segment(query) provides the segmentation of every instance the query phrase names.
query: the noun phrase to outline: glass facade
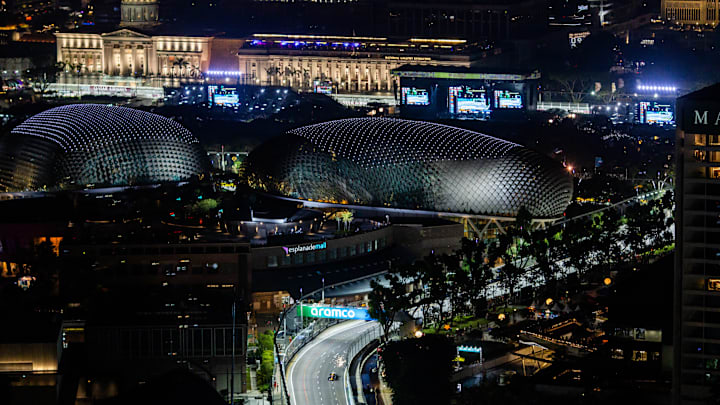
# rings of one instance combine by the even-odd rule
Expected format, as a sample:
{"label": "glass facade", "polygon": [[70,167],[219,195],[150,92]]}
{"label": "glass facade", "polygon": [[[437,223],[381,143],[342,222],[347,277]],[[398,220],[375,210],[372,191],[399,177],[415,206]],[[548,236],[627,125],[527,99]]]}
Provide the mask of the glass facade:
{"label": "glass facade", "polygon": [[268,268],[272,268],[299,265],[322,264],[350,256],[357,256],[367,254],[386,247],[387,243],[385,237],[371,240],[366,242],[354,243],[350,245],[313,252],[309,252],[290,254],[272,255],[266,256],[265,263]]}
{"label": "glass facade", "polygon": [[499,216],[515,216],[521,207],[526,207],[534,218],[556,218],[561,216],[572,198],[572,180],[559,163],[514,143],[463,129],[432,123],[382,118],[357,118],[333,121],[299,128],[265,143],[251,152],[247,162],[248,183],[258,189],[295,198],[322,202]]}

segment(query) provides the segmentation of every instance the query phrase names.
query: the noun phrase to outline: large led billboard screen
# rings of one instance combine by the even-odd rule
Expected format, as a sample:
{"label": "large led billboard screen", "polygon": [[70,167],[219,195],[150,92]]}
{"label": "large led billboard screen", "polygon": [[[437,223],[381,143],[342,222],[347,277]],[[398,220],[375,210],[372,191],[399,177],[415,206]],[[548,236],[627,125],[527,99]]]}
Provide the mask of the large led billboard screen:
{"label": "large led billboard screen", "polygon": [[401,87],[401,104],[408,105],[413,105],[426,106],[430,104],[428,91],[426,89],[411,87]]}
{"label": "large led billboard screen", "polygon": [[662,125],[674,123],[674,112],[671,104],[663,104],[658,102],[642,101],[638,103],[638,121],[643,124],[657,124]]}
{"label": "large led billboard screen", "polygon": [[314,91],[315,93],[324,94],[332,94],[333,90],[333,86],[331,82],[327,81],[321,81],[317,80],[313,82]]}
{"label": "large led billboard screen", "polygon": [[467,86],[453,86],[448,88],[448,112],[451,114],[469,114],[467,115],[482,114],[488,112],[490,109],[489,101],[484,88],[474,88]]}
{"label": "large led billboard screen", "polygon": [[230,107],[239,105],[239,96],[235,87],[228,87],[221,85],[209,85],[208,88],[208,92],[209,98],[212,102],[213,105],[224,106],[230,106]]}
{"label": "large led billboard screen", "polygon": [[506,90],[495,90],[494,93],[495,104],[495,108],[502,109],[519,109],[523,108],[522,95],[518,92]]}

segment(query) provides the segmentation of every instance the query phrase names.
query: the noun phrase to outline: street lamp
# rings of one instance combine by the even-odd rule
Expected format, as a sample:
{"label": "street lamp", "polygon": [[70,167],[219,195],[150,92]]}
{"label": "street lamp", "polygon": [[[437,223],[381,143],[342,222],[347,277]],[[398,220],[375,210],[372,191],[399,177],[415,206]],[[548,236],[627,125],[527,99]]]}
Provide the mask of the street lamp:
{"label": "street lamp", "polygon": [[321,301],[324,305],[324,301],[325,293],[324,291],[325,287],[325,280],[323,276],[322,281],[321,299]]}

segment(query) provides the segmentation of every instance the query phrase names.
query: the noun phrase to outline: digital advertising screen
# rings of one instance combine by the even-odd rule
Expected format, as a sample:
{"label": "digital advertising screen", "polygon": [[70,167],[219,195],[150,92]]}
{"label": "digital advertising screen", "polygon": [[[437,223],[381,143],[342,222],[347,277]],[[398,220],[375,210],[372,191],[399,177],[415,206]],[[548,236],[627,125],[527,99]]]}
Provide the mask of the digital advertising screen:
{"label": "digital advertising screen", "polygon": [[523,108],[522,95],[518,92],[506,90],[494,90],[495,107],[501,109],[519,109]]}
{"label": "digital advertising screen", "polygon": [[641,124],[657,124],[662,125],[674,123],[674,113],[672,105],[656,102],[642,101],[638,103],[638,119]]}
{"label": "digital advertising screen", "polygon": [[213,105],[224,106],[235,106],[239,105],[239,96],[235,87],[218,86],[214,85],[208,86],[208,91],[209,99],[212,100]]}
{"label": "digital advertising screen", "polygon": [[331,82],[323,81],[314,81],[314,92],[320,94],[332,94],[333,87]]}
{"label": "digital advertising screen", "polygon": [[401,87],[401,103],[405,105],[415,105],[424,106],[429,105],[429,95],[427,90],[425,89],[410,87]]}
{"label": "digital advertising screen", "polygon": [[453,87],[449,87],[448,96],[448,112],[451,114],[466,114],[470,115],[475,114],[482,114],[488,112],[490,108],[489,102],[484,88],[475,89],[468,86],[455,86]]}

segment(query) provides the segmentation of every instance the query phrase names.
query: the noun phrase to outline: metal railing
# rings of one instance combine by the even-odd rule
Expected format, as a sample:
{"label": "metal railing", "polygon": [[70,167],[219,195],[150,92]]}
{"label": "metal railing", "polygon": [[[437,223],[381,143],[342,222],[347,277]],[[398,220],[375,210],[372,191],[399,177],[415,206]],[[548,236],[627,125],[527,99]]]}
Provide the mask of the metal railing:
{"label": "metal railing", "polygon": [[350,346],[346,355],[348,371],[345,373],[344,380],[347,401],[348,405],[355,405],[355,394],[352,390],[352,384],[350,384],[349,377],[350,373],[349,370],[355,357],[367,346],[376,339],[380,339],[383,334],[382,326],[375,321],[374,325],[357,338]]}
{"label": "metal railing", "polygon": [[[289,315],[294,313],[297,309],[297,302],[282,312],[279,318],[279,322],[274,334],[275,359],[278,359],[277,364],[280,380],[278,382],[274,372],[271,384],[272,400],[274,404],[290,405],[290,402],[285,375],[285,371],[290,361],[297,352],[320,333],[329,327],[342,322],[341,320],[333,319],[323,319],[317,318],[307,327],[294,334],[291,341],[281,351],[278,335]],[[325,286],[324,289],[329,289],[347,284],[374,277],[387,273],[387,269],[382,271],[375,273],[349,280]],[[309,298],[319,296],[323,288],[311,292],[302,296],[298,301],[304,301]],[[288,341],[287,331],[281,340]]]}

